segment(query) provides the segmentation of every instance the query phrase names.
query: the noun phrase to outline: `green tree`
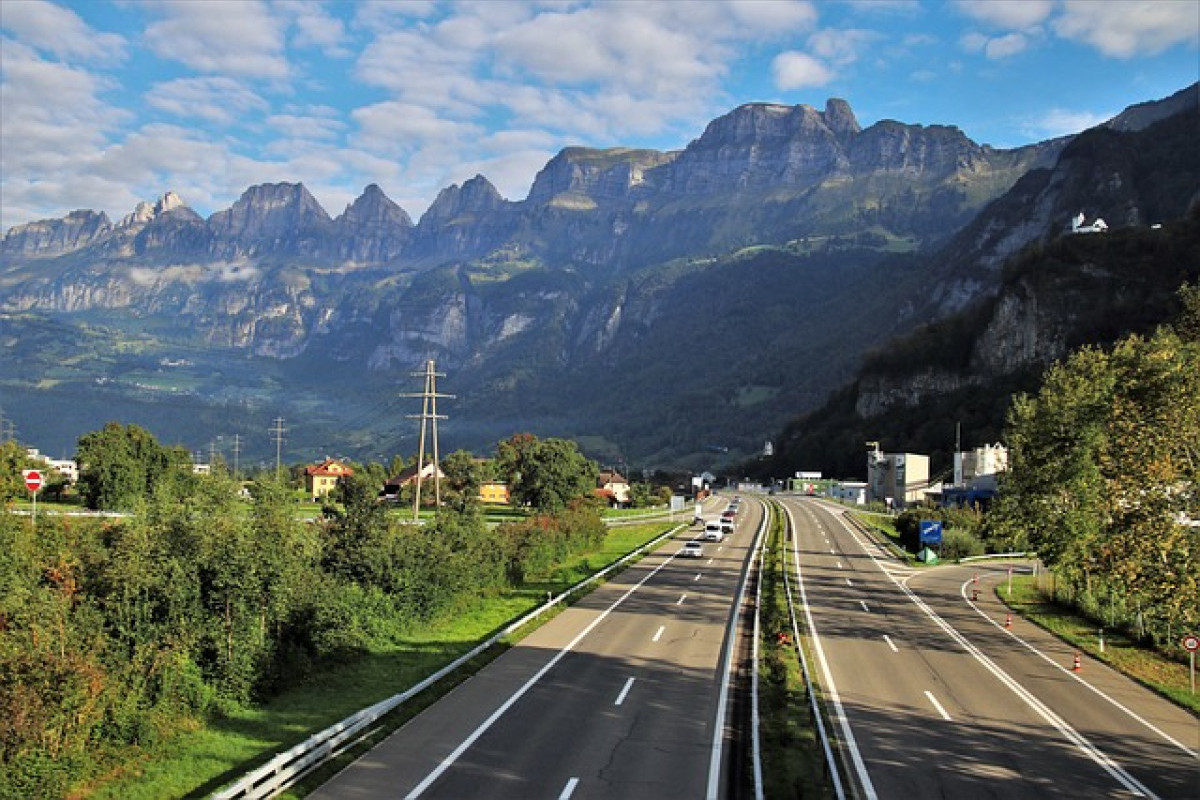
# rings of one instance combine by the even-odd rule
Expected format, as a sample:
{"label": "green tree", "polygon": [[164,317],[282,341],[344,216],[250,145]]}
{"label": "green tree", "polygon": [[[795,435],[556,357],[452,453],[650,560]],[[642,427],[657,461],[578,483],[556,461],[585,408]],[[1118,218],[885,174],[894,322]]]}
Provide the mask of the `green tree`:
{"label": "green tree", "polygon": [[530,434],[519,434],[500,444],[498,448],[499,469],[506,475],[515,502],[531,506],[535,511],[552,513],[562,510],[573,500],[590,497],[594,491],[599,471],[598,466],[579,452],[574,442],[560,439],[541,440]]}
{"label": "green tree", "polygon": [[75,459],[80,466],[79,491],[87,506],[94,509],[129,510],[149,498],[157,482],[171,479],[175,473],[188,471],[189,458],[180,448],[169,449],[161,446],[149,432],[138,426],[109,422],[102,429],[85,435],[78,441]]}
{"label": "green tree", "polygon": [[480,489],[482,482],[482,468],[469,451],[459,450],[448,455],[442,460],[441,467],[445,477],[444,503],[461,512],[467,512],[478,507]]}

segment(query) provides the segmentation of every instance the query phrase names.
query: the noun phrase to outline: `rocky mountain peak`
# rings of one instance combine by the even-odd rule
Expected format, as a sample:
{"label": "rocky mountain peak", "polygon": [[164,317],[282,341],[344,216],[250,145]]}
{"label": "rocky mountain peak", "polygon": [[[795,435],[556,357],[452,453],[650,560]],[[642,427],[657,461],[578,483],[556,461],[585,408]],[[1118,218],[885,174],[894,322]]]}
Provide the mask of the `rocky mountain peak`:
{"label": "rocky mountain peak", "polygon": [[502,207],[506,202],[496,189],[483,175],[478,175],[460,185],[454,184],[441,190],[421,219],[421,225],[426,226],[432,223],[447,223],[465,218],[483,216]]}
{"label": "rocky mountain peak", "polygon": [[313,228],[328,228],[333,221],[302,183],[276,183],[259,185],[248,188],[231,208],[213,214],[207,221],[216,237],[234,239],[272,239],[284,237]]}
{"label": "rocky mountain peak", "polygon": [[848,102],[839,98],[830,98],[827,102],[823,116],[826,126],[832,131],[840,136],[851,136],[860,132],[861,128]]}
{"label": "rocky mountain peak", "polygon": [[597,149],[578,147],[568,147],[559,152],[537,175],[526,203],[534,205],[552,205],[560,207],[590,207],[598,200],[626,200],[632,190],[643,183],[647,172],[674,159],[677,153],[665,153],[654,150],[623,148]]}
{"label": "rocky mountain peak", "polygon": [[377,184],[372,183],[365,188],[363,192],[353,203],[348,205],[337,221],[343,228],[360,229],[366,227],[384,229],[390,226],[398,226],[402,228],[412,228],[414,223],[405,210],[389,198]]}

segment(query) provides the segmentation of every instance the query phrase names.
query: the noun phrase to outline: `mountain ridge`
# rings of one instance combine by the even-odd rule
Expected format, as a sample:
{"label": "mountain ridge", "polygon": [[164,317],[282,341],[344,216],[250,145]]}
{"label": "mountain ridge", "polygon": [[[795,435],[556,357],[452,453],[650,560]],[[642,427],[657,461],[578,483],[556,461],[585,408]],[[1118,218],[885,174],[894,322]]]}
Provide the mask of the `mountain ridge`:
{"label": "mountain ridge", "polygon": [[[341,430],[347,452],[406,445],[413,434],[382,432],[412,369],[431,357],[457,382],[457,420],[446,433],[461,445],[482,448],[520,427],[579,438],[598,456],[695,466],[711,462],[709,444],[730,448],[730,460],[760,445],[783,420],[819,403],[850,376],[868,349],[987,290],[987,272],[949,258],[931,272],[936,245],[954,242],[984,208],[1033,173],[1052,168],[1074,137],[1003,152],[973,143],[952,126],[908,126],[889,120],[860,130],[848,104],[831,99],[824,110],[750,103],[718,118],[681,151],[565,148],[540,171],[525,201],[505,201],[483,175],[444,190],[416,224],[378,186],[369,186],[339,217],[330,217],[301,184],[265,184],[248,189],[234,206],[205,219],[173,201],[118,234],[107,217],[90,211],[10,230],[0,244],[0,334],[16,354],[0,373],[0,409],[39,403],[73,419],[64,397],[104,397],[103,409],[147,409],[157,402],[195,406],[194,422],[177,414],[175,435],[194,441],[211,407],[244,408],[243,431],[262,431],[270,414],[301,415],[315,432],[306,435],[307,448]],[[935,277],[963,295],[929,303],[929,281]],[[319,399],[333,391],[349,393],[327,409]],[[1151,104],[1137,111],[1143,121],[1156,113]],[[705,359],[729,361],[714,372]],[[986,241],[972,259],[990,253]]]}

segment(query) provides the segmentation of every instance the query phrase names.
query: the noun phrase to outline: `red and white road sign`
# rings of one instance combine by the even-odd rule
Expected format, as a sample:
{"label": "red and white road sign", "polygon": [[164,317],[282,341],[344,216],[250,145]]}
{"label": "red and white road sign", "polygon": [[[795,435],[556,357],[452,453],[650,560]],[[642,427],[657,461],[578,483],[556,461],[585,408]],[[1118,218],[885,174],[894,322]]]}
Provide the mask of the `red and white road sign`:
{"label": "red and white road sign", "polygon": [[1182,646],[1189,651],[1194,652],[1200,649],[1200,637],[1193,635],[1186,635],[1182,641]]}
{"label": "red and white road sign", "polygon": [[41,472],[37,470],[23,470],[22,472],[25,484],[30,492],[36,492],[43,486],[43,477]]}

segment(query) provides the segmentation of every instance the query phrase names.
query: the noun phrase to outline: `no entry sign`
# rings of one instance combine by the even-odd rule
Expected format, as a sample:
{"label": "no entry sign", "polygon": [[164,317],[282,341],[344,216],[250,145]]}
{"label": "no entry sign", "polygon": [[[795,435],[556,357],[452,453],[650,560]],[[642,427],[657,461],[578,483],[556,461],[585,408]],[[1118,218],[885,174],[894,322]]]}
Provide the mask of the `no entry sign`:
{"label": "no entry sign", "polygon": [[24,470],[22,472],[25,484],[28,490],[35,493],[43,486],[43,477],[41,472],[37,470]]}

